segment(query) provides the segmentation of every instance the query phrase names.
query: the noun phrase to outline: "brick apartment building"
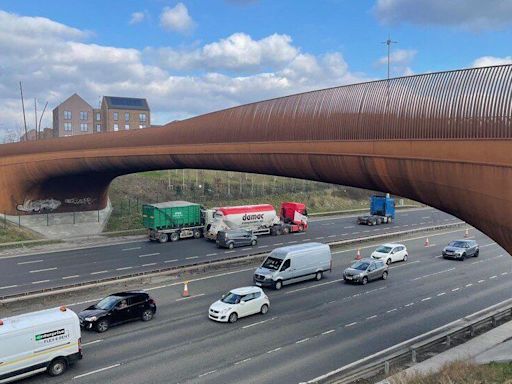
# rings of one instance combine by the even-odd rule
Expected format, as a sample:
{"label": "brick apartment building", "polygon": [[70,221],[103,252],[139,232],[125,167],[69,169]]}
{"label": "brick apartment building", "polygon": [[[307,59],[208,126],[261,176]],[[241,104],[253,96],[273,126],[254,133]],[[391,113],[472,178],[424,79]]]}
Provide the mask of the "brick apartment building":
{"label": "brick apartment building", "polygon": [[103,96],[100,109],[94,108],[76,93],[75,93],[56,107],[53,111],[53,137],[60,137],[123,130],[145,128],[150,126],[150,110],[146,99],[108,96]]}

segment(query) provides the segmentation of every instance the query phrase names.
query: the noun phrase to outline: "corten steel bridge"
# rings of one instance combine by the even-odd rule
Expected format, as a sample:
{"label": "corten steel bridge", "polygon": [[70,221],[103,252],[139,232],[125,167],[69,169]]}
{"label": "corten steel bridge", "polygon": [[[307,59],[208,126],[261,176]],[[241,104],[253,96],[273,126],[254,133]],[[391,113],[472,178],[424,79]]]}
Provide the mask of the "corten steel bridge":
{"label": "corten steel bridge", "polygon": [[97,134],[0,146],[0,213],[16,214],[47,210],[56,212],[105,208],[109,184],[116,177],[124,174],[153,170],[183,168],[229,170],[294,177],[383,191],[413,199],[454,215],[483,231],[512,254],[512,66],[498,66],[413,76],[326,89],[244,105],[168,124],[164,127],[133,131]]}

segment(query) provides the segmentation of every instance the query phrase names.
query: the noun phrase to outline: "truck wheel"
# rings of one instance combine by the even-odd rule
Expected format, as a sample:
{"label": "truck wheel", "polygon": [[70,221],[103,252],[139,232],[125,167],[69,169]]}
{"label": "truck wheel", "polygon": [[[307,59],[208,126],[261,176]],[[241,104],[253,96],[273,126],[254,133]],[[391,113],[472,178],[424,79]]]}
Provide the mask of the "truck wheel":
{"label": "truck wheel", "polygon": [[202,233],[199,229],[195,229],[193,232],[193,237],[196,239],[198,239],[202,237]]}
{"label": "truck wheel", "polygon": [[165,243],[167,242],[169,238],[167,234],[163,233],[161,233],[158,238],[158,241],[161,243]]}
{"label": "truck wheel", "polygon": [[63,358],[56,358],[48,365],[47,370],[48,374],[51,376],[58,376],[62,374],[66,371],[67,367],[67,363],[65,359]]}
{"label": "truck wheel", "polygon": [[[283,234],[289,234],[290,230],[289,227],[285,226],[284,228],[283,226],[282,233]],[[278,231],[280,231],[279,229]]]}
{"label": "truck wheel", "polygon": [[388,217],[387,222],[389,224],[393,223],[392,222],[392,218],[390,217]]}
{"label": "truck wheel", "polygon": [[298,232],[303,232],[304,230],[304,226],[303,225],[299,225],[298,230],[300,231]]}
{"label": "truck wheel", "polygon": [[178,241],[180,237],[178,232],[173,232],[172,234],[171,232],[170,238],[171,242],[173,242]]}
{"label": "truck wheel", "polygon": [[274,283],[274,287],[276,290],[280,290],[282,287],[282,282],[283,281],[279,280]]}
{"label": "truck wheel", "polygon": [[255,246],[257,243],[257,241],[256,240],[252,240],[251,242],[251,246]]}

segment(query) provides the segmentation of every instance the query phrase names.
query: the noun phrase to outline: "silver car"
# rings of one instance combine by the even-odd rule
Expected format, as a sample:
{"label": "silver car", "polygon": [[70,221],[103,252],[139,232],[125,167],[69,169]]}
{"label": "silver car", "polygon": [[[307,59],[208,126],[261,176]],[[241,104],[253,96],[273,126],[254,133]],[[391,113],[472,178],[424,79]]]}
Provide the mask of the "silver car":
{"label": "silver car", "polygon": [[365,258],[357,261],[353,263],[350,267],[344,270],[343,274],[343,278],[346,283],[352,282],[361,284],[366,285],[369,281],[374,280],[381,279],[386,280],[388,276],[388,265],[382,261],[369,258]]}
{"label": "silver car", "polygon": [[479,257],[479,246],[475,240],[465,240],[457,240],[450,242],[448,246],[443,249],[442,254],[443,258],[450,258],[457,259],[463,261],[467,257]]}

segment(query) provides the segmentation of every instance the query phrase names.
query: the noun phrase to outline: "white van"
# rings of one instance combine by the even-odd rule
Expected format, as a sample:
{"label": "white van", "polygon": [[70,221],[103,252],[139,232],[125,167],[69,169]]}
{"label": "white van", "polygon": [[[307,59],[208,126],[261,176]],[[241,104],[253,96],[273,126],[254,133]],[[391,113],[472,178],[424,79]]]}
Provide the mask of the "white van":
{"label": "white van", "polygon": [[69,365],[82,358],[81,347],[81,336],[78,316],[71,310],[64,307],[44,310],[6,318],[0,320],[0,383],[6,383],[45,371],[52,376],[62,375]]}
{"label": "white van", "polygon": [[306,280],[311,279],[321,280],[325,271],[331,271],[332,265],[332,257],[329,245],[320,243],[306,243],[297,245],[283,247],[274,249],[259,268],[255,272],[253,280],[256,286],[267,286],[272,287],[278,290],[284,285]]}

